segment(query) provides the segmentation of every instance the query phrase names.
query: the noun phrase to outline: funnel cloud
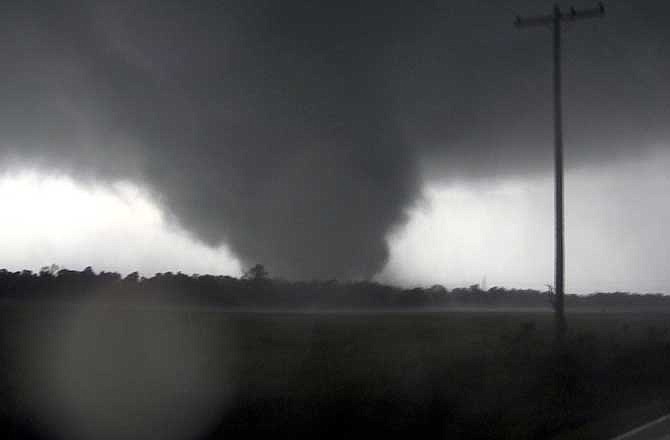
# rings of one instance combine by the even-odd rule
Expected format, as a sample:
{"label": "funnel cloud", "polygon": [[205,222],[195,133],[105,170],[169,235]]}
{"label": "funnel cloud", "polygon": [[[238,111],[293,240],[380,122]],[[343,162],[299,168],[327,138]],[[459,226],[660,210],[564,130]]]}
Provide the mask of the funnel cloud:
{"label": "funnel cloud", "polygon": [[[407,209],[420,195],[424,179],[478,179],[493,174],[543,173],[550,169],[550,65],[547,51],[548,38],[514,32],[509,11],[477,3],[454,6],[440,2],[264,2],[166,2],[69,2],[58,4],[10,3],[0,22],[0,157],[4,168],[35,168],[68,173],[82,179],[114,182],[125,178],[148,189],[179,225],[210,246],[226,243],[244,264],[264,263],[273,274],[289,278],[369,278],[383,269],[388,257],[387,235],[405,222]],[[569,167],[633,155],[623,149],[636,139],[645,149],[667,135],[667,99],[649,90],[649,84],[667,83],[667,58],[642,57],[636,49],[668,32],[656,14],[642,13],[630,4],[613,4],[613,9],[628,14],[619,34],[586,25],[575,38],[593,37],[594,44],[573,45],[576,53],[565,79],[581,86],[576,92],[566,91],[567,141],[580,147],[566,152]],[[648,33],[625,40],[641,22],[647,25]],[[518,2],[515,7],[537,9],[535,2]],[[576,124],[574,115],[590,120],[592,124]],[[602,56],[623,48],[622,57]],[[603,131],[607,118],[618,123]],[[623,121],[636,129],[623,132]],[[616,72],[603,81],[602,71]],[[598,56],[604,66],[591,63]]]}

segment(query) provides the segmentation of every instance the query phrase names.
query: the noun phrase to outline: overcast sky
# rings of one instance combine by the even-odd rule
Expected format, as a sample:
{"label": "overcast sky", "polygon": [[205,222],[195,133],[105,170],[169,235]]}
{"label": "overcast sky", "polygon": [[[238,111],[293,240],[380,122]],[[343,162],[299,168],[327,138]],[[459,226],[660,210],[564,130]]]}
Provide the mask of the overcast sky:
{"label": "overcast sky", "polygon": [[[143,2],[10,2],[0,18],[0,185],[4,213],[0,220],[0,266],[37,268],[46,264],[149,273],[170,270],[239,274],[241,268],[260,261],[275,275],[291,278],[371,278],[402,284],[475,284],[539,287],[552,282],[552,203],[551,34],[548,29],[515,30],[514,15],[548,14],[553,3],[541,1],[310,2],[289,1]],[[670,292],[667,219],[670,112],[668,3],[662,1],[608,1],[606,18],[565,25],[564,38],[567,291],[626,290]],[[574,3],[574,7],[593,7],[593,2]]]}

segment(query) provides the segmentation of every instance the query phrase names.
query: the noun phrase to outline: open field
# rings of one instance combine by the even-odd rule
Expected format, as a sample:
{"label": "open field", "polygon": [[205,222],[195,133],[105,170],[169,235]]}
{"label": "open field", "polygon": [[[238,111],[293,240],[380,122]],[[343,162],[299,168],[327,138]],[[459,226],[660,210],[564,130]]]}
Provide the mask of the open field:
{"label": "open field", "polygon": [[491,438],[608,438],[669,409],[670,395],[670,315],[661,313],[580,313],[570,315],[569,351],[558,356],[552,349],[552,314],[540,311],[486,311],[379,313],[231,313],[201,309],[126,309],[98,306],[45,306],[14,305],[0,307],[3,420],[6,433],[17,438],[142,438],[247,438],[252,435],[270,435],[276,438],[406,437]]}

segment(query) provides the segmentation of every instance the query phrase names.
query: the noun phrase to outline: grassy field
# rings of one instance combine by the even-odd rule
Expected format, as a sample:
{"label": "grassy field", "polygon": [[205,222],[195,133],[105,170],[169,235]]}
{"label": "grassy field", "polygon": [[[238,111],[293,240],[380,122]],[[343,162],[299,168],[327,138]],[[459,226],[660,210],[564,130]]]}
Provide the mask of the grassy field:
{"label": "grassy field", "polygon": [[92,305],[87,307],[13,305],[0,308],[3,421],[7,438],[246,438],[263,435],[278,438],[406,437],[411,434],[423,438],[607,438],[670,408],[670,315],[648,313],[581,313],[569,315],[570,331],[567,353],[555,354],[552,344],[552,314],[528,311],[368,313],[232,313],[202,310],[157,309],[133,310]]}

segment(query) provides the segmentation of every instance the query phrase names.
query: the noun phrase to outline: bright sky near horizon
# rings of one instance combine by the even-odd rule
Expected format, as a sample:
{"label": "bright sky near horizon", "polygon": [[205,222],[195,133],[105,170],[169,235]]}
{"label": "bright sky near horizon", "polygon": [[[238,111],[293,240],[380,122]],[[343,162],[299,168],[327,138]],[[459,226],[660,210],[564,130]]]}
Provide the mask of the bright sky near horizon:
{"label": "bright sky near horizon", "polygon": [[[15,270],[26,268],[36,270],[52,263],[77,270],[89,265],[97,269],[126,273],[137,270],[146,275],[164,271],[240,275],[240,263],[226,247],[212,248],[193,238],[187,231],[172,223],[151,196],[130,182],[120,182],[110,186],[88,186],[63,175],[42,175],[34,171],[15,172],[0,176],[0,197],[4,207],[0,222],[0,266]],[[391,255],[386,267],[377,277],[380,281],[403,285],[424,285],[438,283],[451,287],[480,283],[485,276],[488,286],[543,288],[553,279],[553,198],[551,178],[545,177],[439,186],[429,183],[425,185],[422,200],[409,210],[409,222],[388,237]],[[601,168],[568,171],[566,179],[567,292],[620,291],[670,292],[670,276],[666,272],[670,258],[670,240],[664,230],[670,222],[667,195],[670,191],[670,154],[658,148],[656,153],[632,162],[614,164]]]}
{"label": "bright sky near horizon", "polygon": [[[424,191],[427,202],[411,210],[409,224],[390,237],[391,258],[380,278],[404,284],[442,283],[452,286],[480,283],[486,277],[487,286],[545,288],[545,284],[553,284],[553,246],[554,240],[553,179],[546,177],[526,180],[481,183],[441,188],[428,186]],[[670,191],[670,151],[660,148],[636,161],[614,163],[598,168],[584,168],[567,172],[565,184],[566,222],[566,291],[577,293],[601,291],[621,291],[670,293],[670,276],[667,269],[670,262],[670,241],[667,234],[670,217],[668,198]]]}
{"label": "bright sky near horizon", "polygon": [[15,270],[24,269],[38,270],[42,266],[54,264],[72,269],[80,269],[91,265],[94,269],[128,273],[136,270],[146,275],[152,275],[157,272],[218,273],[237,275],[241,271],[239,263],[224,246],[216,249],[200,244],[181,228],[168,222],[165,214],[147,194],[131,183],[121,182],[108,187],[90,187],[62,175],[41,175],[35,171],[6,174],[0,178],[0,198],[4,205],[4,215],[0,217],[0,266]]}

